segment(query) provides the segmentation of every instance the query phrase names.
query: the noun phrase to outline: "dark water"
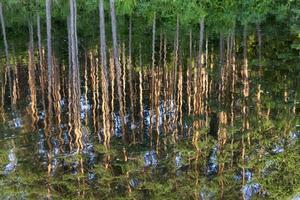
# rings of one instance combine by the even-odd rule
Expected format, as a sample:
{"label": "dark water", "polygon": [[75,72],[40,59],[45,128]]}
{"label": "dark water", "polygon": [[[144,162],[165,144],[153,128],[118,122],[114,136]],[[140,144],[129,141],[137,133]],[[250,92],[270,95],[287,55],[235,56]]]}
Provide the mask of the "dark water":
{"label": "dark water", "polygon": [[[69,133],[66,74],[62,69],[59,76],[61,85],[59,103],[61,107],[60,112],[55,112],[53,127],[47,130],[46,113],[43,106],[41,85],[38,80],[40,73],[37,69],[35,76],[37,83],[33,86],[28,83],[28,58],[26,53],[17,55],[15,64],[18,70],[19,85],[16,90],[18,94],[16,106],[11,107],[11,98],[6,91],[1,114],[0,153],[0,199],[204,199],[291,199],[295,200],[300,198],[300,147],[299,143],[300,131],[299,108],[299,54],[293,50],[285,43],[276,43],[274,47],[269,47],[274,38],[266,38],[263,56],[263,76],[258,76],[258,59],[253,47],[249,47],[248,81],[242,76],[243,58],[240,51],[237,56],[235,83],[232,90],[233,78],[224,72],[221,77],[215,76],[216,71],[209,66],[218,61],[210,61],[204,68],[203,75],[198,80],[196,87],[188,79],[186,66],[183,67],[183,72],[177,71],[179,75],[175,85],[166,86],[175,81],[170,78],[164,81],[164,75],[174,73],[160,68],[156,70],[156,80],[162,80],[161,86],[155,86],[152,82],[153,72],[145,63],[143,74],[143,84],[139,83],[139,70],[133,70],[134,92],[130,93],[127,70],[125,78],[126,114],[125,119],[128,138],[124,141],[118,105],[119,98],[114,101],[115,109],[111,123],[114,127],[109,144],[104,142],[101,108],[101,101],[95,100],[96,91],[93,87],[91,64],[87,63],[87,71],[81,64],[81,76],[82,88],[81,105],[82,135],[80,139],[83,148],[79,148],[74,136]],[[58,64],[61,70],[65,62],[63,58],[58,58]],[[37,101],[33,103],[32,87],[36,90]],[[262,91],[260,100],[256,100],[259,84]],[[249,84],[249,96],[245,96],[245,83]],[[140,106],[140,84],[143,89],[143,100]],[[166,95],[172,87],[176,87],[174,95]],[[224,88],[215,87],[223,79]],[[82,52],[79,63],[86,63]],[[129,103],[133,99],[134,111]],[[232,69],[232,63],[227,65],[227,69]],[[160,91],[155,99],[154,91]],[[7,84],[3,90],[8,91]],[[190,90],[188,84],[192,85]]]}

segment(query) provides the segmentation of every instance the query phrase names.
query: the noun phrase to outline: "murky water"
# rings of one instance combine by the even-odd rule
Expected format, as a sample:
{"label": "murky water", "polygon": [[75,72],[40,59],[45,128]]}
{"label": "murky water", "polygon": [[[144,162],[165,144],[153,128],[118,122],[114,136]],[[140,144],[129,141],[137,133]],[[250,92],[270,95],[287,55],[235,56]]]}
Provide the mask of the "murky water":
{"label": "murky water", "polygon": [[[203,67],[199,68],[195,66],[195,59],[181,58],[180,64],[174,68],[170,67],[179,56],[172,52],[161,37],[154,68],[140,62],[141,55],[134,55],[133,69],[128,68],[128,57],[123,44],[120,48],[122,71],[122,99],[117,93],[117,84],[110,64],[109,102],[110,112],[105,114],[104,92],[96,49],[87,49],[80,53],[81,86],[80,105],[80,125],[70,119],[71,111],[70,102],[67,64],[65,58],[54,56],[53,105],[50,109],[54,116],[50,120],[47,96],[47,83],[43,82],[46,56],[43,54],[39,59],[37,50],[29,46],[29,53],[21,53],[13,56],[12,76],[13,84],[11,94],[8,85],[2,81],[0,152],[0,199],[204,199],[299,199],[300,162],[299,69],[292,67],[299,65],[299,54],[280,43],[273,44],[278,51],[276,55],[269,49],[267,36],[262,61],[253,52],[253,47],[249,47],[247,58],[240,53],[226,47],[227,57],[220,67],[218,61],[219,53],[207,44]],[[280,57],[286,50],[291,52],[289,58]],[[290,64],[292,70],[284,69]],[[126,108],[120,107],[120,100]]]}

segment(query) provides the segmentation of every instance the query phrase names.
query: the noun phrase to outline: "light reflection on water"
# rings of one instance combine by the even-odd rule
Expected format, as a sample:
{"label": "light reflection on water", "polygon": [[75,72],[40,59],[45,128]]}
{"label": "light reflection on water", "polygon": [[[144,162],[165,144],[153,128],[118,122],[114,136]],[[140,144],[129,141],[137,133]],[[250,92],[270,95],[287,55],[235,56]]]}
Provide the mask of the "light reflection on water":
{"label": "light reflection on water", "polygon": [[[248,200],[259,198],[264,199],[277,192],[272,186],[279,181],[283,188],[296,181],[282,178],[291,173],[297,177],[294,165],[298,164],[299,136],[299,122],[297,114],[289,112],[294,105],[284,103],[284,98],[278,99],[272,96],[271,92],[266,92],[266,102],[262,102],[264,117],[257,113],[255,100],[249,99],[249,105],[245,104],[245,97],[236,95],[233,103],[231,98],[217,99],[219,90],[208,99],[203,97],[193,96],[190,103],[196,105],[187,105],[187,94],[183,94],[183,103],[181,108],[177,102],[177,97],[163,99],[162,94],[158,99],[150,101],[151,91],[144,91],[146,99],[143,104],[135,107],[135,113],[127,101],[124,119],[126,126],[126,133],[129,137],[128,141],[123,140],[122,121],[120,112],[118,107],[111,113],[112,118],[110,122],[113,128],[109,131],[111,138],[110,144],[105,143],[103,120],[100,105],[94,105],[92,91],[88,91],[86,96],[82,95],[80,99],[81,137],[82,149],[76,148],[75,137],[69,131],[70,125],[68,119],[68,98],[62,97],[59,101],[61,108],[60,119],[61,123],[47,129],[47,111],[43,110],[38,98],[37,115],[39,120],[34,124],[33,113],[29,113],[20,106],[16,109],[6,108],[5,119],[1,126],[3,134],[0,138],[0,185],[5,193],[0,198],[22,198],[26,199],[37,194],[31,189],[36,188],[40,189],[42,199],[50,199],[60,195],[66,198],[75,198],[79,193],[91,198],[103,195],[107,198],[134,197],[138,199],[155,197],[162,198],[166,196],[170,196],[175,199],[236,199],[241,198]],[[25,191],[23,195],[10,190],[16,186],[18,191]],[[292,165],[285,170],[281,167],[287,164],[286,159]],[[188,106],[198,109],[188,114]],[[275,99],[278,107],[269,108]],[[247,121],[250,125],[248,130],[245,125]],[[244,113],[247,106],[250,112]],[[141,106],[142,112],[136,108]],[[134,102],[139,102],[137,96]],[[291,95],[295,91],[291,89]],[[47,188],[39,188],[41,185]]]}

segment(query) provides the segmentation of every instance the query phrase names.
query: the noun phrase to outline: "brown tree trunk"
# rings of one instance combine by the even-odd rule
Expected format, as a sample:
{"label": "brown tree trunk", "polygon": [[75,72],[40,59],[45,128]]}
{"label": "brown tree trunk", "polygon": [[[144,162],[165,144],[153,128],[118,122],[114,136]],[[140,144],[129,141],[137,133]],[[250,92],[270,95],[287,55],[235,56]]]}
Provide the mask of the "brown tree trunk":
{"label": "brown tree trunk", "polygon": [[31,22],[29,22],[29,46],[28,51],[29,55],[28,72],[28,81],[30,93],[30,99],[29,112],[31,116],[31,120],[32,128],[35,129],[36,121],[37,123],[38,118],[36,106],[37,106],[36,91],[35,69],[34,54],[33,34],[33,26]]}

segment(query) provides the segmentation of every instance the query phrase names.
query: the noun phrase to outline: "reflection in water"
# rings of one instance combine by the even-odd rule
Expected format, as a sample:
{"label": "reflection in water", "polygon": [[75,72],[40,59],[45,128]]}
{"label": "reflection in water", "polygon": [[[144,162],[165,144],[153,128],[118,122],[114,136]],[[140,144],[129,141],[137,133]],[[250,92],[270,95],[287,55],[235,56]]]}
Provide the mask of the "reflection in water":
{"label": "reflection in water", "polygon": [[[265,67],[274,56],[263,52],[261,29],[257,26],[257,36],[250,35],[248,27],[244,27],[243,36],[236,36],[237,32],[221,34],[217,44],[210,37],[209,33],[200,33],[200,38],[195,38],[192,29],[188,34],[188,59],[181,41],[179,18],[171,40],[164,31],[157,29],[156,15],[153,16],[151,50],[140,43],[136,50],[132,46],[136,44],[131,35],[131,16],[129,20],[129,41],[122,39],[115,46],[117,50],[106,46],[105,29],[100,28],[100,47],[86,46],[82,52],[77,37],[75,1],[71,0],[71,12],[68,18],[68,45],[69,61],[51,48],[51,42],[47,46],[47,56],[48,72],[46,73],[46,59],[41,36],[40,17],[37,18],[37,31],[38,41],[37,50],[34,44],[34,25],[29,23],[29,38],[28,53],[15,56],[12,71],[12,95],[5,93],[9,88],[1,78],[1,130],[6,134],[0,135],[0,198],[68,198],[91,199],[99,197],[107,199],[118,198],[146,199],[150,198],[165,199],[259,199],[290,196],[297,200],[293,186],[299,184],[299,173],[295,168],[299,159],[299,95],[296,75],[290,72],[277,71],[276,79],[283,81],[277,89],[269,86],[275,82]],[[103,0],[99,2],[100,27],[104,26]],[[51,28],[48,21],[47,41],[51,41]],[[253,61],[258,58],[258,73],[254,72],[255,67]],[[2,76],[7,76],[7,69],[3,69]],[[200,32],[205,31],[201,22]],[[28,99],[22,99],[23,92]],[[25,62],[27,67],[22,68]]]}
{"label": "reflection in water", "polygon": [[35,77],[36,68],[34,58],[34,52],[33,33],[33,25],[30,21],[29,23],[29,46],[28,51],[29,55],[28,70],[28,81],[30,93],[30,101],[28,109],[28,114],[29,112],[31,120],[30,124],[32,125],[32,129],[34,129],[36,125],[38,118],[37,111],[36,106],[37,108],[36,89],[36,75]]}

